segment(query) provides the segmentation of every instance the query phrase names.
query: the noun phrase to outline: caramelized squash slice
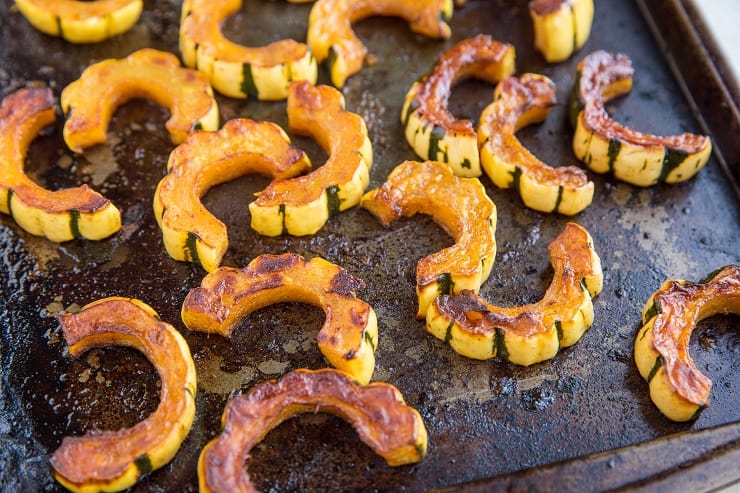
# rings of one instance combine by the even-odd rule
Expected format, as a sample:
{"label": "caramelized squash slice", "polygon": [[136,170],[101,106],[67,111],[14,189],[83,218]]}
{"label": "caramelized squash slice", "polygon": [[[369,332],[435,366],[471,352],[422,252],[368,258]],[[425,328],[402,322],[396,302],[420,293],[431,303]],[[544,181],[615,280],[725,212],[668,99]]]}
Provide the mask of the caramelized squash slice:
{"label": "caramelized squash slice", "polygon": [[382,186],[366,193],[360,205],[371,212],[386,227],[402,216],[410,217],[418,213],[427,214],[450,235],[454,238],[455,244],[419,260],[416,267],[417,291],[419,303],[417,318],[424,319],[431,302],[441,294],[458,293],[466,289],[477,292],[490,273],[496,253],[495,231],[497,218],[495,205],[486,194],[485,189],[476,178],[458,178],[445,164],[433,161],[421,162],[406,161],[396,167]]}
{"label": "caramelized squash slice", "polygon": [[576,51],[584,45],[590,34],[594,13],[594,5],[593,0],[532,0],[529,4],[529,12],[533,22],[535,36],[534,47],[541,52],[547,62],[554,63],[565,61]]}
{"label": "caramelized squash slice", "polygon": [[500,82],[494,91],[494,102],[483,110],[478,129],[481,162],[484,170],[494,184],[500,188],[514,188],[519,194],[527,207],[544,212],[556,212],[567,215],[575,215],[592,203],[594,185],[580,168],[573,166],[553,168],[539,160],[523,146],[515,136],[515,132],[527,125],[543,121],[556,102],[555,85],[549,78],[536,74],[524,74],[520,78],[509,77]]}
{"label": "caramelized squash slice", "polygon": [[288,234],[299,236],[314,234],[333,216],[358,204],[362,195],[369,183],[369,175],[373,160],[372,147],[365,122],[359,115],[345,110],[344,96],[331,86],[314,86],[306,82],[295,82],[290,85],[287,107],[290,130],[296,134],[313,137],[329,156],[326,163],[306,175],[286,180],[274,180],[264,191],[257,193],[257,199],[249,205],[252,228],[264,235],[273,236]]}
{"label": "caramelized squash slice", "polygon": [[80,437],[65,437],[51,458],[55,478],[68,489],[78,492],[119,491],[130,487],[142,476],[165,465],[173,458],[191,428],[195,412],[196,374],[193,360],[187,343],[175,328],[161,320],[152,308],[139,300],[115,297],[110,297],[91,303],[75,314],[62,314],[60,321],[71,354],[76,358],[91,348],[114,345],[132,347],[139,350],[147,357],[159,374],[161,382],[160,402],[157,408],[149,417],[130,428],[113,431],[92,431]]}
{"label": "caramelized squash slice", "polygon": [[143,0],[105,0],[87,1],[65,0],[15,0],[15,4],[26,19],[38,30],[49,35],[59,37],[74,43],[95,43],[128,31],[138,20],[143,8]]}
{"label": "caramelized squash slice", "polygon": [[573,150],[577,158],[582,161],[592,170],[598,173],[611,173],[618,179],[634,185],[646,187],[662,182],[677,183],[690,179],[705,165],[711,153],[711,142],[709,137],[687,133],[665,137],[661,137],[639,132],[621,125],[611,119],[604,108],[604,102],[631,91],[633,71],[630,59],[626,55],[597,51],[585,57],[580,63],[570,104],[571,120],[576,129],[573,139]]}
{"label": "caramelized squash slice", "polygon": [[466,177],[476,177],[482,175],[476,132],[471,121],[466,119],[456,119],[447,109],[453,85],[473,76],[494,84],[515,72],[515,50],[512,45],[496,41],[487,35],[478,35],[472,38],[461,41],[442,55],[430,73],[412,85],[406,96],[401,115],[406,139],[419,157],[425,160],[441,161],[449,165],[456,175]]}
{"label": "caramelized squash slice", "polygon": [[326,59],[332,82],[336,87],[342,88],[347,78],[360,71],[368,50],[352,30],[352,24],[369,16],[394,16],[407,20],[412,31],[433,38],[447,39],[451,34],[451,29],[447,23],[451,19],[454,9],[452,0],[318,0],[312,8],[309,18],[308,35],[308,45],[320,64]]}
{"label": "caramelized squash slice", "polygon": [[717,314],[740,314],[740,265],[728,265],[714,272],[697,284],[682,280],[668,280],[649,298],[642,312],[642,327],[637,334],[634,349],[635,362],[642,377],[648,382],[651,399],[664,415],[674,421],[685,421],[696,419],[709,404],[712,381],[697,369],[689,353],[690,340],[697,323],[704,319]]}
{"label": "caramelized squash slice", "polygon": [[217,130],[219,123],[219,110],[210,85],[204,76],[193,70],[182,68],[176,56],[170,53],[146,48],[135,52],[123,59],[108,59],[92,65],[84,70],[80,78],[67,86],[62,92],[61,105],[67,119],[64,128],[64,139],[70,149],[79,153],[88,147],[105,142],[108,125],[116,108],[132,98],[148,98],[169,109],[171,116],[165,124],[174,144],[180,144],[192,130]]}
{"label": "caramelized squash slice", "polygon": [[377,346],[377,318],[371,306],[356,297],[356,290],[364,288],[365,284],[344,269],[318,257],[308,260],[296,254],[287,253],[282,255],[262,255],[256,258],[244,269],[222,267],[204,278],[200,287],[192,289],[188,294],[182,306],[182,319],[188,329],[221,334],[227,338],[247,315],[259,309],[279,302],[300,302],[318,306],[325,312],[325,321],[318,335],[318,345],[322,353],[333,366],[344,371],[363,385],[371,380],[375,365],[374,352]]}
{"label": "caramelized squash slice", "polygon": [[321,412],[327,412],[341,417],[354,427],[362,441],[384,458],[391,467],[419,462],[424,458],[427,448],[427,432],[421,417],[415,409],[405,404],[403,396],[393,385],[376,382],[366,386],[359,386],[344,373],[331,369],[314,371],[301,369],[286,374],[277,381],[270,381],[257,385],[247,394],[230,399],[222,418],[223,432],[203,448],[198,465],[200,492],[227,493],[256,491],[245,468],[251,449],[279,424],[299,414]]}
{"label": "caramelized squash slice", "polygon": [[465,291],[459,294],[441,296],[433,302],[427,313],[427,330],[435,336],[449,343],[456,352],[470,358],[485,360],[495,357],[520,365],[528,366],[554,357],[560,347],[567,347],[576,343],[591,325],[594,317],[592,299],[602,290],[603,280],[600,260],[594,249],[591,237],[585,229],[574,223],[568,223],[565,229],[549,246],[550,257],[554,272],[553,281],[541,301],[534,304],[508,308],[500,307],[490,304],[471,291]]}
{"label": "caramelized squash slice", "polygon": [[219,132],[195,132],[171,153],[168,162],[168,173],[158,184],[154,198],[154,214],[162,230],[164,244],[170,256],[176,260],[193,262],[201,265],[206,271],[211,272],[218,267],[228,246],[227,227],[204,207],[200,199],[212,187],[250,173],[257,173],[279,179],[289,178],[310,169],[309,159],[304,152],[291,146],[289,138],[281,128],[274,123],[253,121],[246,119],[235,119],[227,122]]}
{"label": "caramelized squash slice", "polygon": [[317,77],[317,62],[305,44],[288,39],[277,41],[262,47],[246,47],[230,41],[222,34],[221,26],[227,17],[239,11],[242,5],[242,0],[224,0],[216,2],[209,0],[185,0],[183,3],[179,45],[185,65],[204,73],[217,91],[227,96],[237,98],[255,97],[261,100],[279,100],[287,98],[288,86],[291,81],[305,80],[315,84]]}
{"label": "caramelized squash slice", "polygon": [[85,185],[79,187],[55,191],[44,189],[28,177],[23,170],[29,145],[44,127],[54,122],[55,118],[53,94],[50,89],[37,87],[21,89],[4,98],[0,107],[0,212],[11,215],[21,228],[32,234],[45,237],[58,243],[76,238],[103,239],[117,232],[121,226],[120,212],[110,201]]}

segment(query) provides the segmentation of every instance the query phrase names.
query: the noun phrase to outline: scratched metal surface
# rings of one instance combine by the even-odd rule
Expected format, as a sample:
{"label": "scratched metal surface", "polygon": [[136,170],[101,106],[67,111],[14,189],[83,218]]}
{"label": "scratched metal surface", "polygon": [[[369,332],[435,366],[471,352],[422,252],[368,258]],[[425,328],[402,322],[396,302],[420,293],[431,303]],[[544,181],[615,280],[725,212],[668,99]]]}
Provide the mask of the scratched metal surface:
{"label": "scratched metal surface", "polygon": [[[429,454],[420,465],[392,469],[360,442],[349,425],[330,415],[310,415],[284,422],[257,447],[247,467],[258,487],[267,491],[386,490],[418,491],[492,477],[582,455],[627,446],[680,431],[706,428],[740,419],[740,335],[736,317],[716,317],[703,323],[692,341],[693,356],[714,381],[711,405],[695,423],[672,424],[656,411],[631,358],[642,303],[667,278],[699,279],[719,266],[740,261],[740,204],[727,176],[714,159],[689,183],[640,189],[589,173],[596,186],[594,204],[573,219],[591,231],[604,268],[604,290],[595,301],[595,323],[579,343],[547,362],[524,368],[495,360],[483,362],[467,360],[427,333],[415,314],[414,270],[416,260],[452,242],[428,217],[405,218],[386,230],[369,213],[356,208],[331,219],[314,238],[262,238],[249,228],[248,198],[267,183],[263,177],[247,177],[214,189],[204,198],[208,208],[229,225],[230,245],[223,264],[241,266],[261,253],[295,252],[336,262],[367,283],[360,295],[378,312],[380,337],[374,380],[392,382],[421,413],[429,432]],[[167,111],[137,100],[119,108],[111,125],[108,143],[76,157],[63,147],[60,120],[31,145],[27,173],[50,189],[89,182],[116,203],[124,215],[122,232],[103,242],[74,241],[58,245],[25,233],[6,216],[0,217],[0,348],[2,363],[0,395],[0,488],[4,491],[61,490],[50,475],[48,459],[65,435],[132,425],[157,407],[158,380],[150,364],[136,351],[120,349],[96,350],[75,361],[67,354],[54,312],[110,295],[134,296],[145,301],[182,332],[191,347],[198,371],[197,413],[193,428],[173,462],[143,479],[132,491],[196,491],[196,461],[201,447],[219,431],[220,414],[229,396],[295,368],[326,366],[314,340],[324,316],[318,308],[282,303],[249,316],[230,339],[188,332],[179,319],[179,308],[188,290],[198,285],[205,272],[193,265],[175,262],[166,255],[151,209],[152,195],[172,147],[163,126]],[[542,72],[557,82],[559,101],[565,101],[579,57],[597,48],[630,54],[637,72],[632,93],[607,106],[617,120],[642,130],[665,134],[701,130],[637,7],[630,2],[598,2],[592,36],[582,51],[564,64],[546,65],[532,47],[532,28],[523,1],[469,1],[452,19],[453,38],[442,43],[412,34],[399,19],[370,19],[355,27],[378,61],[350,79],[344,91],[348,108],[366,118],[375,154],[370,187],[378,186],[398,162],[416,158],[403,139],[399,118],[404,93],[454,42],[481,32],[516,45],[518,72]],[[177,53],[179,1],[146,1],[142,18],[129,33],[96,45],[76,46],[35,32],[8,0],[0,1],[0,90],[3,96],[34,80],[50,86],[56,95],[90,63],[150,46]],[[485,176],[481,179],[498,208],[498,252],[493,272],[481,290],[484,297],[503,306],[537,301],[550,281],[547,245],[560,232],[568,219],[524,209],[514,191],[496,190]],[[238,43],[259,44],[286,36],[303,41],[310,5],[252,0],[226,24],[227,34]],[[539,156],[552,163],[573,163],[565,105],[556,107],[544,124],[521,131],[521,139]],[[455,88],[450,107],[454,114],[474,119],[490,100],[493,87],[473,80]],[[287,127],[285,104],[220,99],[222,116],[268,119]],[[326,157],[310,140],[294,138],[318,164]],[[320,82],[329,81],[322,68]]]}

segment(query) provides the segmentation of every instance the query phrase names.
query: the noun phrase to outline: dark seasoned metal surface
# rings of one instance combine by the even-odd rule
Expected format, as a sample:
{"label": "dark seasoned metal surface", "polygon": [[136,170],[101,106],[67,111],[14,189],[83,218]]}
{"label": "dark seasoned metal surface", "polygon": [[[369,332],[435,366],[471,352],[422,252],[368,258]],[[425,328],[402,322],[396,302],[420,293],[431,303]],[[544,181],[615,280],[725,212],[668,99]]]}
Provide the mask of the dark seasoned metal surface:
{"label": "dark seasoned metal surface", "polygon": [[[593,205],[573,219],[591,231],[604,268],[604,290],[595,301],[595,323],[580,342],[549,361],[526,368],[496,361],[467,360],[425,331],[423,322],[416,321],[415,261],[452,242],[428,217],[405,218],[386,230],[365,210],[352,209],[335,217],[313,238],[263,238],[249,228],[248,200],[267,180],[251,176],[215,188],[204,198],[208,208],[229,225],[230,246],[223,263],[241,267],[259,254],[289,252],[322,257],[343,266],[368,285],[359,295],[375,308],[380,323],[375,379],[393,383],[422,414],[429,432],[429,454],[420,465],[392,469],[360,442],[349,424],[328,415],[309,415],[286,422],[270,433],[254,453],[248,470],[261,490],[423,490],[483,479],[634,444],[688,430],[699,430],[740,420],[740,339],[736,317],[716,317],[702,323],[692,342],[693,357],[714,382],[711,405],[694,423],[676,424],[665,419],[652,404],[632,360],[632,343],[645,299],[667,278],[699,279],[719,266],[740,261],[740,205],[729,177],[714,159],[689,183],[640,189],[588,172],[596,187]],[[2,367],[0,394],[0,490],[5,491],[60,491],[50,474],[48,459],[65,435],[132,425],[157,407],[158,378],[146,359],[134,350],[98,349],[75,361],[68,356],[54,313],[110,295],[140,297],[180,330],[191,347],[198,371],[197,415],[192,430],[173,462],[141,481],[133,491],[196,491],[196,460],[203,445],[219,431],[220,414],[229,396],[295,368],[326,366],[314,340],[324,317],[319,309],[302,305],[277,304],[250,315],[230,339],[188,332],[178,317],[187,290],[198,285],[205,271],[168,258],[152,213],[151,198],[173,147],[163,127],[167,112],[138,100],[119,108],[111,125],[108,143],[77,157],[64,148],[60,121],[31,145],[27,167],[30,176],[51,189],[90,182],[121,208],[124,224],[120,233],[102,242],[74,241],[58,245],[25,233],[7,216],[0,217],[0,348]],[[702,130],[637,7],[631,2],[597,1],[593,33],[582,51],[564,64],[546,65],[532,47],[532,30],[524,1],[469,1],[452,19],[453,38],[443,43],[415,35],[398,19],[369,19],[358,24],[356,29],[378,61],[350,79],[344,91],[348,108],[366,118],[375,153],[370,186],[378,186],[398,162],[415,157],[403,138],[399,117],[404,95],[412,82],[429,70],[439,54],[459,40],[482,32],[517,46],[517,73],[542,72],[557,82],[559,101],[565,102],[579,57],[598,48],[630,54],[636,70],[633,93],[607,105],[616,119],[641,130],[665,134]],[[3,96],[35,80],[52,87],[56,96],[90,64],[108,57],[122,57],[145,45],[177,53],[179,1],[146,1],[142,18],[129,33],[96,45],[77,46],[35,32],[8,0],[0,0],[0,90]],[[498,252],[493,272],[480,291],[493,303],[512,305],[538,300],[550,281],[547,247],[569,219],[525,209],[514,191],[499,190],[481,177],[498,210]],[[255,45],[288,36],[303,41],[310,6],[263,0],[252,0],[227,23],[227,32],[234,41]],[[560,105],[544,124],[523,130],[519,135],[535,154],[555,164],[573,164],[565,105]],[[220,99],[223,118],[269,119],[287,127],[285,104]],[[474,120],[490,99],[493,87],[473,80],[455,88],[450,110]],[[317,164],[326,157],[312,142],[295,138]],[[322,68],[320,82],[329,81]]]}

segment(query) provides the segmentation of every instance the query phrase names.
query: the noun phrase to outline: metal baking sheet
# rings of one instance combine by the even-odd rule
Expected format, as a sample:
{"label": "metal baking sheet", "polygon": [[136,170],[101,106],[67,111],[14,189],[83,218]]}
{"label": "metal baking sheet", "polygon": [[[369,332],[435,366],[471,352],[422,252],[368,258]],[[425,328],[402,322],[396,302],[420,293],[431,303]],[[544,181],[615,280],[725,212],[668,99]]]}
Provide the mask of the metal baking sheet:
{"label": "metal baking sheet", "polygon": [[[262,237],[249,228],[248,200],[268,182],[252,175],[215,188],[205,197],[206,206],[228,225],[231,243],[223,264],[242,267],[259,254],[289,252],[323,257],[344,267],[368,284],[358,295],[373,306],[380,320],[375,380],[392,382],[422,414],[429,433],[429,454],[419,465],[391,469],[359,440],[349,424],[329,415],[305,415],[278,426],[255,450],[247,468],[259,488],[269,491],[424,490],[466,484],[488,487],[516,474],[545,479],[544,465],[672,437],[690,445],[680,432],[705,431],[740,420],[739,336],[736,317],[715,317],[701,324],[692,341],[692,356],[714,382],[711,405],[695,423],[677,424],[666,420],[653,406],[632,360],[632,344],[645,300],[667,278],[698,280],[721,265],[740,262],[740,204],[730,170],[739,163],[718,162],[717,155],[737,155],[737,143],[728,143],[692,181],[641,189],[588,172],[595,185],[594,204],[573,219],[591,232],[604,267],[604,290],[595,300],[595,323],[578,344],[559,353],[553,360],[525,368],[494,360],[482,362],[466,359],[427,333],[416,317],[415,262],[452,242],[427,216],[404,219],[385,229],[365,210],[354,208],[335,217],[314,237]],[[178,317],[187,290],[200,284],[203,269],[168,258],[152,213],[151,198],[173,147],[163,127],[168,112],[144,101],[131,101],[117,111],[109,129],[109,142],[77,156],[63,147],[61,118],[31,145],[26,171],[49,189],[90,183],[121,208],[124,223],[121,232],[102,242],[77,241],[55,244],[25,233],[7,216],[0,217],[0,488],[4,491],[60,491],[50,474],[49,457],[65,435],[130,426],[150,413],[158,403],[158,380],[151,365],[136,351],[117,348],[92,351],[76,361],[67,354],[54,313],[110,295],[140,297],[180,330],[191,347],[198,373],[197,413],[192,431],[171,463],[143,479],[131,491],[197,491],[196,461],[201,448],[218,432],[221,413],[228,397],[290,370],[327,366],[314,341],[324,316],[318,308],[292,304],[274,305],[249,316],[230,339],[188,332]],[[521,130],[519,137],[537,156],[553,164],[575,164],[565,103],[580,57],[598,48],[630,54],[636,71],[633,92],[607,105],[617,121],[654,133],[704,132],[702,115],[716,108],[694,104],[667,60],[676,47],[655,36],[641,9],[631,1],[596,1],[596,18],[588,44],[568,62],[548,66],[536,51],[525,1],[470,1],[452,17],[452,39],[440,42],[411,33],[401,20],[373,18],[355,25],[376,61],[348,80],[344,91],[348,109],[365,117],[375,152],[370,187],[379,186],[394,166],[415,156],[401,134],[400,113],[405,91],[455,42],[482,32],[516,45],[518,73],[541,72],[556,81],[560,103],[543,124]],[[73,45],[34,31],[9,0],[0,0],[0,91],[3,96],[31,82],[51,86],[56,96],[90,64],[149,46],[176,53],[180,1],[146,1],[142,18],[130,32],[96,45]],[[497,190],[486,176],[481,179],[498,208],[496,263],[480,293],[501,306],[539,300],[552,275],[546,248],[570,219],[524,209],[515,191]],[[256,46],[285,36],[304,41],[310,4],[251,0],[226,23],[225,31],[233,41]],[[222,116],[274,121],[286,128],[285,103],[219,99]],[[470,80],[453,89],[450,111],[475,120],[492,95],[492,85]],[[293,138],[319,164],[326,156],[312,141]],[[319,82],[329,82],[322,67]]]}

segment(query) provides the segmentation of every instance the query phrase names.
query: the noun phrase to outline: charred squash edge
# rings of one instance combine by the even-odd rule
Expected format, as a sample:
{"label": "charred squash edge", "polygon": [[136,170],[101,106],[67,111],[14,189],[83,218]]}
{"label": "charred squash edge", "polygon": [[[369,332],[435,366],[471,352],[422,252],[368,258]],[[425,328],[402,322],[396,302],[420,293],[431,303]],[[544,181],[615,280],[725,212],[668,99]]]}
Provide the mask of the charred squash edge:
{"label": "charred squash edge", "polygon": [[183,302],[181,314],[184,324],[191,330],[215,333],[228,337],[244,318],[254,311],[279,302],[299,302],[308,303],[322,308],[326,317],[318,336],[318,345],[321,352],[333,366],[348,373],[361,384],[369,382],[374,371],[375,363],[374,352],[378,343],[377,318],[371,306],[356,297],[355,290],[364,288],[364,283],[342,268],[318,257],[308,260],[296,254],[289,253],[281,255],[259,255],[243,269],[223,267],[206,276],[199,287],[191,290]]}
{"label": "charred squash edge", "polygon": [[634,356],[636,365],[642,377],[648,382],[651,399],[658,409],[668,418],[674,421],[687,421],[696,419],[709,404],[712,382],[697,369],[689,353],[689,342],[697,323],[704,319],[717,314],[740,314],[740,265],[728,265],[714,272],[697,284],[682,280],[667,280],[647,301],[642,312],[642,326],[635,337]]}
{"label": "charred squash edge", "polygon": [[553,281],[541,301],[534,304],[508,308],[503,308],[492,305],[468,290],[460,294],[439,296],[427,311],[426,326],[428,331],[436,337],[449,343],[455,351],[466,357],[483,360],[495,357],[520,365],[526,366],[553,358],[561,347],[567,347],[576,343],[591,325],[594,317],[592,299],[602,290],[603,280],[600,260],[594,249],[591,237],[585,229],[574,223],[567,223],[565,230],[549,245],[550,257],[554,270]]}
{"label": "charred squash edge", "polygon": [[556,1],[548,0],[532,0],[529,4],[529,12],[533,23],[535,48],[541,52],[547,62],[552,63],[558,63],[566,60],[584,45],[590,35],[594,14],[594,5],[593,0],[560,0]]}
{"label": "charred squash edge", "polygon": [[427,432],[419,412],[406,404],[400,392],[391,384],[375,382],[367,386],[358,385],[342,372],[330,369],[316,371],[299,369],[285,375],[277,381],[270,381],[257,385],[249,393],[232,399],[227,405],[222,419],[223,432],[203,448],[198,464],[200,492],[255,491],[244,465],[252,448],[280,423],[299,414],[318,412],[328,412],[344,419],[354,427],[362,441],[384,458],[391,467],[419,462],[424,458],[427,448]]}
{"label": "charred squash edge", "polygon": [[521,127],[543,121],[556,103],[555,83],[545,76],[537,74],[524,74],[520,77],[508,77],[498,84],[494,93],[494,101],[482,111],[478,131],[478,138],[482,168],[493,183],[500,188],[515,188],[527,207],[543,212],[570,215],[579,213],[591,204],[595,187],[580,168],[573,166],[553,168],[541,161],[525,148],[514,135]]}
{"label": "charred squash edge", "polygon": [[[76,357],[94,347],[114,345],[131,346],[143,352],[158,371],[161,382],[160,402],[156,410],[147,418],[131,428],[115,431],[98,431],[78,437],[66,437],[51,458],[55,478],[68,489],[78,492],[119,491],[132,486],[142,476],[165,465],[173,458],[191,428],[195,413],[195,398],[197,387],[195,366],[187,343],[175,328],[160,320],[156,312],[148,305],[138,300],[111,296],[91,303],[75,314],[62,314],[60,320],[71,354]],[[106,454],[107,460],[117,462],[108,475],[98,470],[94,458],[96,454]],[[146,445],[131,448],[128,457],[118,444],[127,438],[133,440],[137,434]],[[167,365],[158,365],[158,358]],[[150,434],[155,434],[151,440],[146,440]]]}
{"label": "charred squash edge", "polygon": [[170,53],[149,48],[143,48],[122,59],[109,59],[93,64],[83,71],[79,79],[68,85],[62,92],[61,105],[66,117],[63,134],[69,148],[80,154],[87,147],[106,142],[106,132],[112,116],[117,107],[132,98],[146,97],[169,109],[171,116],[165,124],[174,144],[182,143],[192,130],[217,130],[219,125],[219,110],[210,85],[203,75],[193,70],[182,68],[176,56]]}

